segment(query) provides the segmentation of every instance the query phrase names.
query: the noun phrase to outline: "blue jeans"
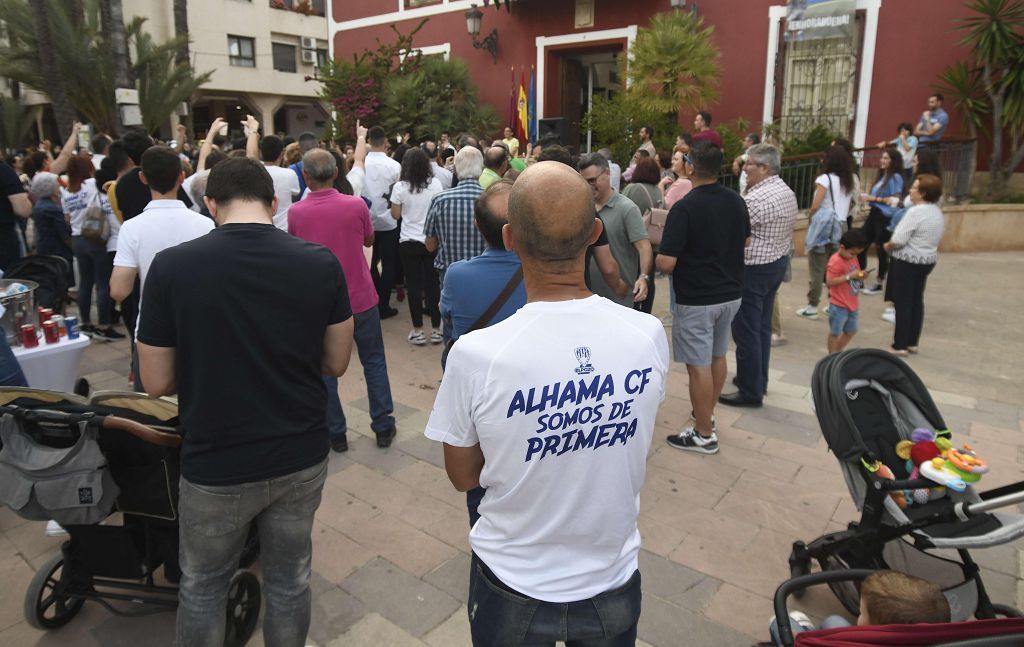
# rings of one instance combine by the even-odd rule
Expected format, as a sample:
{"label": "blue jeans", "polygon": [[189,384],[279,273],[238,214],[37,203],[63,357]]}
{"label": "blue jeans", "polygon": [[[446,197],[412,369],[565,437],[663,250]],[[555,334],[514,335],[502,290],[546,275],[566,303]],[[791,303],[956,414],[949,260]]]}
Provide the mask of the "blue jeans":
{"label": "blue jeans", "polygon": [[222,647],[224,643],[227,595],[231,578],[237,568],[250,523],[256,523],[262,548],[261,561],[266,606],[263,621],[264,643],[278,647],[304,647],[311,616],[310,584],[312,547],[311,536],[315,512],[319,506],[327,469],[327,460],[309,468],[273,479],[229,486],[201,486],[181,478],[179,503],[181,579],[176,623],[177,643],[183,647]]}
{"label": "blue jeans", "polygon": [[26,378],[18,362],[11,349],[4,331],[0,330],[0,386],[10,386],[29,387]]}
{"label": "blue jeans", "polygon": [[[374,307],[354,315],[354,340],[363,370],[367,387],[371,428],[376,433],[381,433],[395,427],[394,410],[387,369],[379,311]],[[327,423],[331,438],[344,438],[347,432],[347,424],[338,392],[338,377],[324,376],[323,380],[327,390]]]}
{"label": "blue jeans", "polygon": [[[825,618],[822,623],[817,629],[823,630],[851,626],[850,622],[838,615],[832,615]],[[770,634],[774,644],[781,647],[782,644],[779,636],[777,619],[773,619],[770,625]],[[813,630],[803,627],[790,617],[790,627],[794,635]]]}
{"label": "blue jeans", "polygon": [[79,308],[80,324],[91,325],[92,290],[96,288],[98,325],[105,328],[110,325],[110,317],[112,309],[109,286],[113,267],[112,259],[106,251],[105,244],[93,243],[81,236],[72,236],[73,253],[79,265],[80,283],[77,293],[77,303]]}
{"label": "blue jeans", "polygon": [[736,348],[736,381],[742,400],[761,402],[767,389],[771,344],[771,320],[774,301],[788,263],[788,258],[784,256],[774,262],[757,265],[747,265],[745,269],[741,306],[732,323],[732,333]]}
{"label": "blue jeans", "polygon": [[850,310],[834,303],[830,303],[828,316],[831,336],[837,337],[844,333],[851,334],[858,332],[859,312]]}
{"label": "blue jeans", "polygon": [[468,607],[473,645],[477,647],[554,647],[555,641],[564,641],[567,647],[632,647],[636,643],[637,625],[641,610],[641,578],[638,570],[625,585],[585,600],[567,603],[548,603],[525,596],[502,583],[474,553],[472,558]]}

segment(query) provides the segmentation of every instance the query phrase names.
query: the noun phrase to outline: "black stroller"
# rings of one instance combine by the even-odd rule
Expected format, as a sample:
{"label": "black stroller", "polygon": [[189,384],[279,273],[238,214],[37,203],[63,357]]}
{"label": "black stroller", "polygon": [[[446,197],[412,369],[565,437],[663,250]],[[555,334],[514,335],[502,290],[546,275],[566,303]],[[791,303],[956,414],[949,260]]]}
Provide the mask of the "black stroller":
{"label": "black stroller", "polygon": [[[48,519],[46,508],[61,509],[64,515],[89,514],[83,517],[53,515],[70,535],[59,552],[38,570],[26,593],[24,608],[27,623],[39,629],[57,629],[73,619],[87,600],[97,602],[116,615],[135,616],[176,609],[179,576],[177,514],[180,436],[176,433],[177,405],[165,400],[153,400],[142,394],[123,392],[99,392],[89,401],[75,395],[11,387],[0,389],[0,433],[12,443],[0,453],[0,479],[11,479],[11,465],[28,456],[33,467],[55,465],[68,447],[86,447],[79,439],[93,437],[106,464],[92,475],[83,475],[70,486],[65,478],[58,487],[49,487],[44,479],[36,480],[32,494],[2,494],[21,516],[32,519]],[[225,645],[244,646],[256,628],[261,603],[259,579],[246,569],[257,559],[259,548],[252,531],[229,590]],[[65,510],[79,503],[97,503],[94,509]],[[156,577],[162,565],[162,582]],[[112,515],[120,512],[120,523]]]}
{"label": "black stroller", "polygon": [[[962,493],[948,488],[946,496],[902,509],[889,494],[934,487],[936,483],[923,478],[910,479],[903,459],[896,454],[896,443],[910,439],[915,427],[943,431],[947,426],[922,381],[906,363],[887,352],[871,349],[856,349],[830,355],[816,365],[811,382],[816,414],[829,447],[839,461],[848,489],[862,517],[843,531],[829,533],[810,542],[795,541],[789,560],[791,573],[795,577],[810,573],[812,559],[825,571],[852,569],[894,569],[938,583],[949,600],[954,623],[971,618],[1020,617],[1020,610],[991,602],[969,549],[997,546],[1024,536],[1024,514],[994,510],[1024,502],[1024,481],[978,494],[969,484]],[[859,584],[840,580],[828,584],[850,614],[859,613]],[[877,462],[889,467],[895,480],[882,476]]]}
{"label": "black stroller", "polygon": [[55,255],[31,255],[18,260],[11,264],[4,276],[7,279],[22,279],[34,281],[38,284],[34,297],[36,306],[52,309],[55,314],[63,314],[68,300],[68,289],[73,283],[73,276],[70,263],[63,257]]}

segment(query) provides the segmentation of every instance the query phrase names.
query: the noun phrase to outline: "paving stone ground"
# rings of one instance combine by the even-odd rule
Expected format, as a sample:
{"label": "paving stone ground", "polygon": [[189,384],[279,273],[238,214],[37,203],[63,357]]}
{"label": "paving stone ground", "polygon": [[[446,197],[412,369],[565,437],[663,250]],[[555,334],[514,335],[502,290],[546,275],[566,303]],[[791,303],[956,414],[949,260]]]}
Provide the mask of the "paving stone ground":
{"label": "paving stone ground", "polygon": [[[721,454],[707,458],[668,448],[663,438],[684,424],[690,411],[684,366],[672,365],[667,398],[660,410],[641,507],[644,607],[639,629],[640,645],[747,645],[766,638],[773,590],[788,577],[787,557],[792,542],[842,528],[857,516],[832,455],[828,454],[808,399],[811,370],[824,351],[827,320],[806,321],[792,314],[805,300],[807,264],[796,258],[793,282],[782,286],[784,328],[789,344],[774,350],[766,406],[760,410],[717,409]],[[351,451],[334,456],[314,531],[312,643],[321,646],[459,647],[470,644],[465,604],[469,567],[468,525],[463,496],[452,490],[443,469],[440,447],[421,436],[440,378],[440,347],[410,347],[404,340],[409,328],[407,308],[400,303],[401,315],[383,323],[399,431],[394,446],[379,451],[369,431],[365,387],[356,357],[340,386],[349,422]],[[1024,479],[1024,345],[1018,332],[1024,300],[1024,255],[1017,253],[944,255],[929,281],[925,330],[920,354],[908,360],[928,386],[956,437],[968,441],[994,466],[981,489]],[[42,523],[26,522],[2,508],[0,528],[0,645],[81,647],[173,644],[173,614],[163,613],[141,618],[121,618],[90,602],[68,626],[45,634],[27,626],[21,614],[24,592],[35,570],[59,549],[60,539],[45,538]],[[1024,607],[1020,543],[975,552],[994,601]],[[92,344],[80,369],[97,389],[127,389],[128,343]],[[891,325],[880,320],[880,297],[862,297],[861,330],[854,345],[884,348],[891,340]],[[828,589],[812,590],[796,606],[816,617],[842,610]],[[658,314],[665,311],[667,281],[658,281]],[[249,644],[263,645],[260,633]]]}

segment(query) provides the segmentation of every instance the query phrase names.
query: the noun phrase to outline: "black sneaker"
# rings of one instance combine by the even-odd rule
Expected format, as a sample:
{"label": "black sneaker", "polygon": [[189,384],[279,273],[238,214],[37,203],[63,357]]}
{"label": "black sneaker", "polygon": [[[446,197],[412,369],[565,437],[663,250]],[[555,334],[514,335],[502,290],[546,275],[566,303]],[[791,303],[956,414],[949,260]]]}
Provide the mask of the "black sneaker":
{"label": "black sneaker", "polygon": [[876,283],[870,288],[861,289],[860,294],[867,295],[876,295],[881,294],[884,290],[882,283]]}
{"label": "black sneaker", "polygon": [[332,437],[330,441],[331,448],[334,452],[343,453],[348,451],[349,447],[348,448],[347,436],[342,436],[338,437]]}
{"label": "black sneaker", "polygon": [[96,327],[91,324],[87,323],[79,324],[79,331],[85,333],[92,335],[97,331]]}
{"label": "black sneaker", "polygon": [[719,450],[719,446],[717,440],[717,436],[714,432],[708,437],[702,436],[691,427],[687,427],[683,431],[676,435],[671,435],[666,438],[669,445],[680,450],[691,451],[704,454],[716,454]]}
{"label": "black sneaker", "polygon": [[93,336],[98,339],[107,340],[109,341],[125,339],[126,335],[116,331],[111,327],[104,329],[97,329],[93,332]]}
{"label": "black sneaker", "polygon": [[379,448],[389,448],[396,434],[396,429],[393,427],[385,431],[376,433],[376,443]]}

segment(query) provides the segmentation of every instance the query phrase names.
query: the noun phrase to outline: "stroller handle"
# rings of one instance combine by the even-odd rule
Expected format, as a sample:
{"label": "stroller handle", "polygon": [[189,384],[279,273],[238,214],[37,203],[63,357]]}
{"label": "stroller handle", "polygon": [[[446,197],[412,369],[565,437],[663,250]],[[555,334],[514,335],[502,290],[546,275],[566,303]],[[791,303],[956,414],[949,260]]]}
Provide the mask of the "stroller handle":
{"label": "stroller handle", "polygon": [[792,647],[794,643],[794,637],[788,620],[789,614],[786,604],[788,596],[794,592],[811,586],[836,582],[854,580],[863,580],[876,571],[868,569],[849,569],[845,570],[832,570],[795,577],[782,583],[777,589],[774,598],[774,608],[778,632],[780,641],[784,647]]}
{"label": "stroller handle", "polygon": [[105,429],[113,429],[123,431],[131,434],[146,442],[159,446],[171,448],[179,447],[182,439],[179,435],[160,431],[133,420],[113,415],[102,415],[91,412],[77,413],[40,409],[28,409],[14,405],[0,406],[0,413],[10,414],[27,420],[63,424],[75,424],[84,422],[98,426]]}
{"label": "stroller handle", "polygon": [[136,421],[116,416],[108,415],[102,417],[101,426],[106,429],[115,429],[127,432],[151,444],[164,447],[173,448],[180,447],[182,440],[181,436],[157,430]]}

